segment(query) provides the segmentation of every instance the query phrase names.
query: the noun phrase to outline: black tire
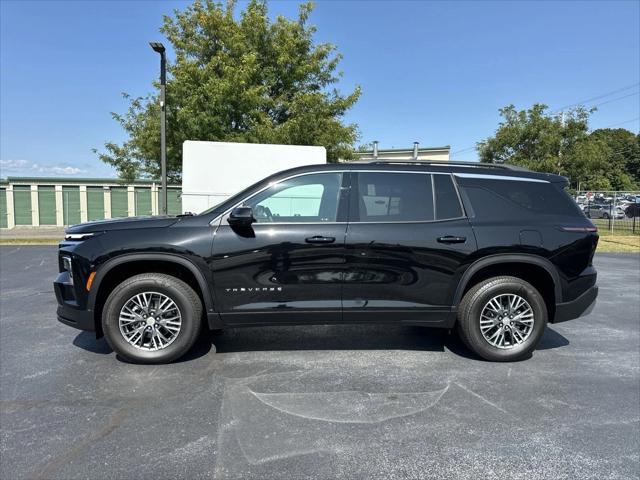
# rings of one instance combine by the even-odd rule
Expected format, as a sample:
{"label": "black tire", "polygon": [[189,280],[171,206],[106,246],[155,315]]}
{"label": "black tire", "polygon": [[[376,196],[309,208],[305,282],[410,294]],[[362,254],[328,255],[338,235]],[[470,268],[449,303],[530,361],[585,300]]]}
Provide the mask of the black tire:
{"label": "black tire", "polygon": [[609,214],[607,213],[603,213],[603,214],[602,218],[605,219],[609,219]]}
{"label": "black tire", "polygon": [[[175,360],[184,355],[192,347],[200,332],[202,324],[202,305],[199,296],[189,285],[177,278],[169,275],[157,273],[144,273],[129,278],[114,288],[110,294],[104,306],[102,317],[102,327],[107,341],[116,353],[131,362],[148,364],[167,363]],[[182,323],[178,334],[174,341],[162,349],[153,351],[145,350],[134,346],[127,342],[120,330],[119,321],[120,312],[124,304],[135,295],[143,292],[158,292],[170,298],[178,306],[182,319]]]}
{"label": "black tire", "polygon": [[[548,319],[548,314],[545,302],[541,294],[529,283],[519,278],[510,276],[501,276],[487,279],[472,287],[465,295],[459,307],[457,325],[458,333],[466,346],[481,357],[487,360],[504,362],[515,361],[529,357],[541,339]],[[502,349],[490,344],[483,336],[480,327],[480,319],[483,308],[491,298],[497,295],[509,293],[517,294],[526,300],[531,307],[534,317],[534,321],[531,333],[522,343],[506,349]]]}

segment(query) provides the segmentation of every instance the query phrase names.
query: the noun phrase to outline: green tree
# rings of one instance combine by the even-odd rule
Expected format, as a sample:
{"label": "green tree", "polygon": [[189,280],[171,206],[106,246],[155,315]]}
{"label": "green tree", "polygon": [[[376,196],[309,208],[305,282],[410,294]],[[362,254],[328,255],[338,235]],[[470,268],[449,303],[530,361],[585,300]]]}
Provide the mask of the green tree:
{"label": "green tree", "polygon": [[[334,87],[341,74],[336,71],[341,58],[333,44],[314,43],[315,28],[307,23],[314,6],[308,2],[300,6],[297,20],[293,21],[280,16],[271,22],[268,16],[266,0],[253,0],[234,18],[235,1],[230,1],[224,6],[211,0],[197,0],[183,11],[176,10],[173,16],[165,16],[160,30],[174,47],[175,61],[168,64],[167,99],[167,162],[170,179],[179,180],[181,173],[182,143],[186,140],[200,140],[326,146],[329,161],[351,157],[358,134],[357,125],[343,123],[344,114],[356,103],[360,95],[360,87],[344,96]],[[128,180],[138,176],[158,178],[159,174],[159,116],[158,93],[139,98],[124,97],[131,102],[125,114],[112,113],[113,118],[121,124],[129,138],[121,144],[106,142],[104,152],[97,152],[100,159],[116,168],[120,176]]]}
{"label": "green tree", "polygon": [[[627,134],[611,130],[599,130],[589,133],[589,116],[595,110],[587,110],[581,107],[560,114],[552,115],[547,113],[547,105],[535,104],[530,109],[518,111],[512,104],[500,110],[502,119],[494,135],[476,145],[481,161],[491,163],[507,163],[522,166],[535,171],[556,173],[568,177],[572,186],[584,189],[633,189],[638,178],[634,176],[638,169],[637,136],[622,129]],[[634,152],[630,156],[626,156],[628,152]]]}
{"label": "green tree", "polygon": [[564,120],[561,115],[552,116],[546,113],[548,106],[541,104],[535,104],[530,109],[518,111],[512,104],[499,110],[503,119],[494,136],[478,143],[477,147],[481,161],[491,163],[508,163],[525,167],[537,171],[560,173],[564,172],[562,156],[578,142],[588,137],[588,119],[590,112],[581,107],[565,113]]}
{"label": "green tree", "polygon": [[631,189],[633,183],[640,187],[640,134],[635,134],[623,128],[616,129],[598,129],[593,131],[590,136],[603,142],[609,147],[610,151],[609,161],[616,170],[625,173],[626,177],[621,177],[618,181],[620,182],[619,189]]}
{"label": "green tree", "polygon": [[567,152],[562,162],[564,168],[561,173],[570,179],[572,187],[582,190],[588,189],[595,190],[612,190],[613,186],[609,174],[611,170],[608,160],[611,152],[606,143],[600,140],[589,136],[583,138],[576,143],[571,150]]}

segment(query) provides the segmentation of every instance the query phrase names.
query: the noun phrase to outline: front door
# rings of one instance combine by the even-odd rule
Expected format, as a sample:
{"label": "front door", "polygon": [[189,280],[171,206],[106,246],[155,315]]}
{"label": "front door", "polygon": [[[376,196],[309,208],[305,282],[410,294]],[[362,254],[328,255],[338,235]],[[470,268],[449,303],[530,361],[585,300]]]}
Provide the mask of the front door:
{"label": "front door", "polygon": [[242,229],[231,227],[224,217],[214,236],[212,264],[216,304],[224,322],[228,325],[307,323],[333,323],[341,320],[341,290],[345,260],[344,244],[346,231],[347,197],[343,182],[348,178],[341,171],[303,174],[277,182],[246,200],[241,204],[251,207],[256,221],[251,227]]}
{"label": "front door", "polygon": [[353,322],[391,321],[428,324],[450,321],[454,279],[460,268],[476,250],[476,241],[471,227],[464,214],[451,174],[418,172],[363,172],[353,173],[350,215],[346,244],[347,267],[343,293],[344,321]]}

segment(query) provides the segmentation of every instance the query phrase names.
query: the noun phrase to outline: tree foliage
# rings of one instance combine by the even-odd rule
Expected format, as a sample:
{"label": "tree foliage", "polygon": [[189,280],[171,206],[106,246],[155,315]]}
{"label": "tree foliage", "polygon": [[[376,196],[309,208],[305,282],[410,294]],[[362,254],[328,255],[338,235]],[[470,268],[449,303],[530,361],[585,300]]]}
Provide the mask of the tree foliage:
{"label": "tree foliage", "polygon": [[476,145],[481,161],[491,163],[507,163],[522,166],[535,171],[556,173],[568,177],[572,185],[584,189],[615,190],[628,190],[640,185],[640,168],[638,156],[639,136],[623,129],[603,129],[589,132],[589,117],[593,111],[580,107],[561,114],[552,115],[547,113],[547,105],[535,104],[530,109],[518,111],[512,104],[502,109],[500,113],[503,118],[494,135]]}
{"label": "tree foliage", "polygon": [[[595,130],[591,133],[591,137],[605,143],[609,150],[609,163],[616,169],[625,172],[628,177],[627,183],[635,183],[636,187],[640,187],[640,134],[635,134],[625,129],[620,128],[616,129],[599,129]],[[621,189],[625,189],[629,187],[621,187]]]}
{"label": "tree foliage", "polygon": [[[173,16],[165,16],[161,30],[173,47],[176,60],[168,64],[167,99],[167,153],[168,175],[177,181],[181,174],[182,143],[186,140],[197,140],[326,146],[329,161],[350,157],[359,132],[356,125],[343,123],[343,117],[359,98],[359,87],[344,96],[334,87],[340,75],[337,69],[341,57],[333,44],[314,43],[315,28],[307,23],[314,6],[308,2],[300,6],[297,20],[289,20],[281,16],[272,21],[268,17],[266,0],[252,0],[244,10],[234,17],[235,1],[230,1],[225,5],[208,0],[197,0],[182,11],[176,10]],[[130,180],[136,176],[159,177],[160,166],[158,93],[141,98],[132,98],[125,94],[131,105],[124,114],[112,114],[129,136],[122,144],[108,142],[99,154],[100,159],[115,167],[121,177]]]}

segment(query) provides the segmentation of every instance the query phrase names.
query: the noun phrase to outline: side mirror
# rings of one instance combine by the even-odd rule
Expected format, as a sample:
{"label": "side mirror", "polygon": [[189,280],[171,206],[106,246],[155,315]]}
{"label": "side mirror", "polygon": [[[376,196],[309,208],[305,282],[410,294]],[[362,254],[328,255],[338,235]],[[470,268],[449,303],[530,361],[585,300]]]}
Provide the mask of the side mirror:
{"label": "side mirror", "polygon": [[231,211],[227,221],[233,227],[248,227],[256,221],[253,215],[252,208],[250,207],[241,206],[235,208]]}

